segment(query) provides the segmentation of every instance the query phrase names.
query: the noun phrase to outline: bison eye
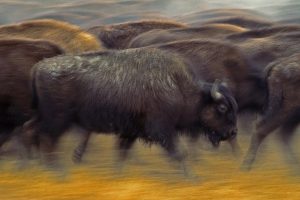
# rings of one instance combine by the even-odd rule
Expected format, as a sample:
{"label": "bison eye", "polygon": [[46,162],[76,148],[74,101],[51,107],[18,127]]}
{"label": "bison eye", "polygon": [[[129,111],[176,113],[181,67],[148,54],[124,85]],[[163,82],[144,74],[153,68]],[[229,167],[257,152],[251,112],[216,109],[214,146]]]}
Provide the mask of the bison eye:
{"label": "bison eye", "polygon": [[226,105],[222,104],[218,105],[218,108],[217,108],[220,113],[225,113],[228,109]]}

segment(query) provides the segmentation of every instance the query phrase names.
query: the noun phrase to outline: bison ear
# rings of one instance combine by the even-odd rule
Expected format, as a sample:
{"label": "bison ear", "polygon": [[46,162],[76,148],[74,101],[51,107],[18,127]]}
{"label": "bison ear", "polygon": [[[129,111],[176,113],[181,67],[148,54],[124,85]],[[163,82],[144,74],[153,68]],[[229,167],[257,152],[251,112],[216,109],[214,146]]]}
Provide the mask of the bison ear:
{"label": "bison ear", "polygon": [[223,97],[222,93],[220,93],[219,88],[220,82],[221,84],[220,80],[216,79],[216,80],[213,85],[211,89],[211,95],[214,100],[217,101],[221,100]]}
{"label": "bison ear", "polygon": [[228,82],[228,80],[226,79],[224,80],[219,84],[226,88],[228,88],[229,87]]}

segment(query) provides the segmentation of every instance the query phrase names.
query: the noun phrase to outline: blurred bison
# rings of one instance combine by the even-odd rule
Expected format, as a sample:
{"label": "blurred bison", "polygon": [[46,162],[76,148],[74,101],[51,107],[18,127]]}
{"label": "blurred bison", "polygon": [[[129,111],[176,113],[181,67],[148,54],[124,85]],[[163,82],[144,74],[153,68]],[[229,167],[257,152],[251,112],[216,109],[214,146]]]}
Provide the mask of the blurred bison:
{"label": "blurred bison", "polygon": [[1,39],[0,42],[0,94],[0,147],[11,137],[13,129],[21,125],[30,118],[33,113],[31,106],[30,74],[30,71],[33,65],[42,59],[52,57],[63,53],[63,51],[56,45],[50,42],[39,40],[7,39]]}
{"label": "blurred bison", "polygon": [[221,39],[230,34],[234,33],[238,33],[248,30],[237,26],[226,24],[211,24],[203,26],[188,28],[180,28],[164,30],[158,29],[152,30],[139,35],[130,42],[129,46],[130,48],[143,47],[155,44],[160,44],[174,41],[192,39],[211,38]]}
{"label": "blurred bison", "polygon": [[297,161],[290,146],[291,139],[300,121],[300,102],[299,104],[300,92],[299,88],[300,80],[300,54],[295,54],[291,56],[274,61],[266,69],[266,80],[268,84],[268,101],[266,110],[257,127],[257,132],[253,135],[250,146],[242,167],[249,170],[254,162],[258,148],[264,139],[274,130],[279,129],[279,134],[280,138],[283,143],[285,148],[291,157],[292,161]]}
{"label": "blurred bison", "polygon": [[138,35],[145,32],[155,29],[163,29],[182,28],[187,26],[184,24],[172,21],[146,20],[145,21],[141,21],[124,23],[111,25],[93,27],[88,29],[88,33],[89,32],[97,36],[102,42],[105,47],[111,49],[124,49],[128,48],[130,41]]}
{"label": "blurred bison", "polygon": [[226,38],[234,41],[242,41],[253,38],[262,38],[267,37],[280,35],[286,33],[300,32],[300,25],[275,25],[269,27],[254,29],[255,30],[250,30],[230,35]]}
{"label": "blurred bison", "polygon": [[[149,49],[98,52],[73,56],[61,56],[44,60],[35,66],[33,74],[34,103],[37,108],[37,117],[25,124],[24,142],[29,141],[26,145],[30,145],[30,139],[25,139],[37,135],[39,136],[43,152],[52,153],[59,138],[65,130],[74,124],[82,128],[87,135],[92,131],[104,133],[109,133],[113,132],[119,136],[120,140],[119,147],[122,160],[127,156],[127,152],[137,138],[147,142],[156,143],[162,146],[170,157],[180,162],[184,158],[178,152],[175,143],[179,132],[184,132],[192,134],[198,134],[200,130],[204,130],[214,144],[236,135],[236,115],[237,105],[231,94],[224,86],[208,84],[193,81],[180,57],[157,49]],[[52,161],[51,157],[46,157],[46,161]]]}
{"label": "blurred bison", "polygon": [[272,62],[279,58],[283,58],[299,52],[300,46],[300,26],[292,25],[294,26],[288,25],[290,26],[277,26],[249,31],[241,33],[236,33],[228,36],[226,39],[229,42],[236,45],[240,50],[243,55],[248,59],[250,65],[260,69],[262,74],[265,67]]}
{"label": "blurred bison", "polygon": [[[237,16],[237,17],[216,18],[212,20],[209,20],[203,23],[203,25],[207,24],[224,23],[238,26],[249,29],[255,29],[264,27],[268,27],[272,25],[273,25],[273,23],[267,20],[260,19],[249,17],[241,17]],[[198,24],[190,24],[194,26]]]}
{"label": "blurred bison", "polygon": [[0,26],[0,38],[13,37],[19,38],[40,39],[47,40],[52,42],[62,47],[66,53],[77,53],[89,51],[93,51],[101,49],[101,43],[93,35],[88,33],[84,31],[79,27],[65,22],[55,20],[45,19],[43,20],[37,20],[27,21],[17,24]]}
{"label": "blurred bison", "polygon": [[222,23],[234,25],[249,29],[254,29],[258,28],[267,27],[273,25],[273,22],[269,20],[261,13],[254,10],[248,9],[234,9],[223,8],[219,9],[213,9],[201,11],[181,16],[177,19],[191,26],[196,27],[209,24]]}

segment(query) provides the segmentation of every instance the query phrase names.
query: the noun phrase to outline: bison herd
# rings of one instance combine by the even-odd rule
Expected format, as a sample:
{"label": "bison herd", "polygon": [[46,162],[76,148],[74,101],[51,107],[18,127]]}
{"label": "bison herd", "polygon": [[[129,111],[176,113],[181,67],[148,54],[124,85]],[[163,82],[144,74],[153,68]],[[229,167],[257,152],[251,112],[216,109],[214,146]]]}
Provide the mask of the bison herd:
{"label": "bison herd", "polygon": [[[242,165],[242,169],[250,169],[255,159],[256,153],[264,138],[277,129],[286,150],[295,159],[290,143],[300,118],[300,92],[297,86],[300,82],[300,26],[296,25],[273,23],[263,23],[259,20],[224,20],[208,22],[194,27],[174,21],[148,20],[90,27],[85,30],[75,25],[60,21],[48,19],[41,19],[0,26],[0,147],[14,136],[18,138],[19,145],[23,147],[21,159],[29,159],[33,146],[43,154],[44,162],[50,166],[58,162],[53,154],[62,135],[72,127],[77,127],[83,138],[74,151],[73,158],[75,162],[81,161],[92,133],[116,135],[120,161],[125,160],[132,145],[139,139],[147,143],[160,145],[170,158],[181,164],[185,170],[185,156],[178,147],[178,137],[185,135],[195,141],[202,135],[207,137],[216,148],[222,140],[231,143],[233,151],[238,151],[237,130],[237,119],[241,112],[253,112],[261,116],[251,140],[249,149]],[[188,145],[196,145],[192,142]]]}

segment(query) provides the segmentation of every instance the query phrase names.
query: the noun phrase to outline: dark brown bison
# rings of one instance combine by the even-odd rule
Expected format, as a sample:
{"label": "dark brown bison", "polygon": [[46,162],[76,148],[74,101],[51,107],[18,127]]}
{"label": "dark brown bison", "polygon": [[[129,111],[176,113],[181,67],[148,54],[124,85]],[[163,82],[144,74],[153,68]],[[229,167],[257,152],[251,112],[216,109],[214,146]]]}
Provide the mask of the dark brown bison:
{"label": "dark brown bison", "polygon": [[[117,51],[98,52],[73,56],[60,56],[44,60],[34,67],[33,78],[34,104],[37,108],[37,116],[25,124],[24,141],[31,141],[26,138],[38,135],[40,139],[42,151],[48,153],[53,152],[57,141],[64,131],[74,124],[82,128],[87,135],[92,131],[104,133],[109,133],[113,132],[118,135],[120,140],[119,145],[122,160],[127,156],[127,152],[137,138],[147,142],[159,144],[164,148],[171,158],[180,161],[184,158],[178,153],[175,143],[179,132],[183,132],[191,134],[198,134],[200,130],[204,130],[212,142],[216,143],[234,136],[236,132],[236,115],[237,105],[230,92],[224,86],[216,84],[207,84],[202,81],[195,82],[186,70],[185,64],[180,57],[157,49],[148,48]],[[52,161],[47,156],[45,160]]]}
{"label": "dark brown bison", "polygon": [[[254,112],[261,112],[265,102],[267,92],[266,85],[259,69],[254,66],[251,66],[246,56],[242,54],[240,48],[226,41],[208,40],[187,40],[185,41],[180,41],[152,46],[162,50],[178,54],[185,59],[186,64],[188,70],[195,80],[203,80],[210,83],[217,79],[225,81],[228,87],[232,92],[238,104],[239,112],[247,111]],[[239,153],[239,147],[235,138],[230,138],[229,142],[230,142],[234,154]],[[192,141],[196,141],[196,139]]]}
{"label": "dark brown bison", "polygon": [[264,103],[264,95],[266,91],[263,79],[260,73],[260,70],[255,67],[251,66],[246,56],[242,54],[240,48],[228,42],[224,41],[212,40],[205,39],[203,40],[191,40],[179,41],[151,46],[162,50],[178,54],[186,60],[188,70],[195,80],[203,80],[211,83],[217,79],[225,81],[232,92],[239,106],[239,111],[258,109],[259,111]]}
{"label": "dark brown bison", "polygon": [[50,42],[41,40],[7,39],[1,39],[0,42],[0,94],[0,147],[12,136],[12,131],[16,128],[20,126],[31,117],[33,113],[31,106],[30,74],[30,71],[33,65],[42,59],[52,57],[63,53],[63,51],[56,45]]}
{"label": "dark brown bison", "polygon": [[[214,40],[205,40],[193,40],[179,41],[163,44],[154,45],[149,48],[157,48],[164,51],[173,53],[177,56],[184,58],[188,72],[191,74],[194,80],[198,81],[202,80],[207,82],[212,83],[217,79],[225,81],[228,87],[232,92],[238,104],[239,110],[241,112],[246,111],[257,112],[261,112],[265,102],[267,91],[263,77],[260,72],[260,69],[250,66],[246,57],[240,53],[240,49],[231,43]],[[80,146],[75,150],[74,157],[74,161],[80,161],[82,154],[85,150],[86,145],[88,138],[85,138]],[[230,141],[234,154],[239,153],[239,147],[235,138],[230,138]],[[191,137],[191,141],[197,141],[198,134]],[[194,146],[192,143],[190,147]]]}
{"label": "dark brown bison", "polygon": [[279,58],[283,58],[299,52],[300,46],[300,37],[299,26],[277,26],[273,27],[249,31],[242,33],[233,34],[225,38],[229,41],[229,42],[235,44],[240,50],[243,55],[248,59],[250,64],[260,69],[262,74],[263,69],[269,64]]}
{"label": "dark brown bison", "polygon": [[211,38],[221,39],[230,34],[235,33],[239,33],[248,30],[240,27],[228,24],[209,24],[211,25],[199,26],[201,27],[183,28],[169,29],[165,30],[157,29],[146,32],[139,35],[132,40],[129,45],[130,48],[143,47],[155,44],[160,44],[174,41],[192,39]]}
{"label": "dark brown bison", "polygon": [[300,25],[276,25],[268,27],[267,27],[255,29],[256,30],[250,30],[238,33],[233,33],[232,35],[228,35],[227,38],[228,39],[234,41],[234,42],[247,40],[248,39],[259,38],[263,38],[273,36],[279,36],[283,34],[290,33],[299,32],[300,30]]}
{"label": "dark brown bison", "polygon": [[138,35],[145,32],[155,29],[162,29],[181,28],[186,27],[186,25],[174,21],[158,20],[144,20],[146,21],[141,21],[124,23],[111,25],[93,27],[88,29],[88,33],[89,32],[97,36],[102,42],[105,47],[111,49],[124,49],[128,48],[130,41]]}
{"label": "dark brown bison", "polygon": [[13,37],[20,38],[37,39],[41,39],[50,41],[62,47],[66,53],[77,53],[89,51],[93,51],[101,49],[101,43],[93,35],[88,33],[84,31],[79,27],[65,22],[55,20],[45,19],[43,20],[37,20],[27,21],[17,24],[8,25],[0,26],[0,38]]}
{"label": "dark brown bison", "polygon": [[296,158],[290,146],[291,139],[300,121],[300,105],[299,101],[300,95],[299,87],[300,81],[300,54],[295,54],[291,56],[277,60],[268,65],[266,69],[266,79],[268,86],[268,101],[266,110],[262,118],[258,124],[256,133],[253,135],[249,149],[242,166],[243,169],[250,169],[255,159],[257,151],[260,145],[267,135],[268,136],[273,130],[280,129],[278,131],[280,138],[292,161],[296,161]]}

